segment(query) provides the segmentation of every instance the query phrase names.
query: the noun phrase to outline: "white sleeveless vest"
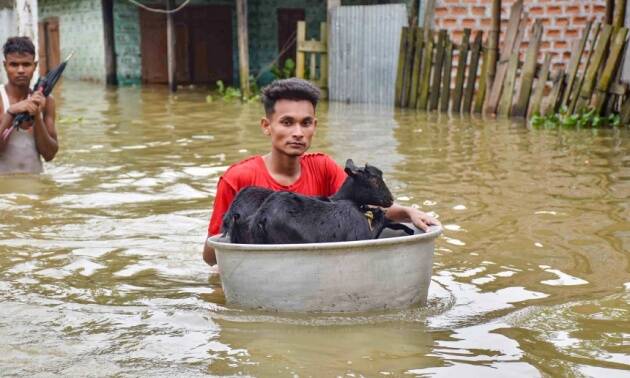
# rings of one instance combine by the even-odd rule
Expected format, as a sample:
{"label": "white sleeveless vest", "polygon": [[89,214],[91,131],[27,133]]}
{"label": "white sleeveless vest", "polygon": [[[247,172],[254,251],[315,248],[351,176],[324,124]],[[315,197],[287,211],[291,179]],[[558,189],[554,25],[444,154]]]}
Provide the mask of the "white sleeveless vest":
{"label": "white sleeveless vest", "polygon": [[[20,128],[18,128],[11,133],[8,144],[3,152],[0,152],[0,175],[12,173],[39,173],[43,172],[43,165],[38,151],[36,145],[35,139],[33,134]],[[0,85],[0,95],[2,99],[2,104],[4,112],[6,113],[10,105],[8,96],[5,89],[4,85]]]}

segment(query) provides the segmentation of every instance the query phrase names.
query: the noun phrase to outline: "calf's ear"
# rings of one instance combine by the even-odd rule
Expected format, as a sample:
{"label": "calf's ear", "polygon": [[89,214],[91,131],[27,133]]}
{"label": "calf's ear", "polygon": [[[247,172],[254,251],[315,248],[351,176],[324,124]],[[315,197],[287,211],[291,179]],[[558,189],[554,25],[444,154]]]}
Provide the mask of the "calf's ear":
{"label": "calf's ear", "polygon": [[344,171],[350,176],[353,176],[357,174],[358,172],[358,168],[355,166],[353,161],[351,160],[353,159],[347,159]]}

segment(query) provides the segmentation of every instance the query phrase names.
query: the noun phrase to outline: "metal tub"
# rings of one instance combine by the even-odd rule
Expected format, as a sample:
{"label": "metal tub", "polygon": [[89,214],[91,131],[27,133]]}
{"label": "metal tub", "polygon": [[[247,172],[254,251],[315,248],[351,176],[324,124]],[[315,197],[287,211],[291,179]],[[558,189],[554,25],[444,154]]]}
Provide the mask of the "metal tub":
{"label": "metal tub", "polygon": [[227,303],[248,308],[286,312],[354,312],[376,310],[400,309],[426,303],[431,277],[435,238],[443,231],[440,227],[432,226],[426,234],[416,230],[416,234],[403,236],[390,232],[375,240],[323,243],[268,245],[234,244],[219,236],[210,237],[207,242],[215,248],[221,280]]}

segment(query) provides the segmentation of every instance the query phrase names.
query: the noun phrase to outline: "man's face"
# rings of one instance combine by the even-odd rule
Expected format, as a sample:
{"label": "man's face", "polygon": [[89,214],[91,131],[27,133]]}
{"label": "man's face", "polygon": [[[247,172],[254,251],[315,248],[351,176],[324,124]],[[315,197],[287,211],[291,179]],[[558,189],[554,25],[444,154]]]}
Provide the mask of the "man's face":
{"label": "man's face", "polygon": [[315,110],[312,104],[308,101],[278,100],[275,104],[274,109],[274,113],[269,116],[262,119],[261,124],[264,133],[270,136],[273,150],[289,156],[300,156],[306,152],[311,144],[311,140],[314,134],[317,123],[315,116]]}
{"label": "man's face", "polygon": [[4,65],[7,75],[8,81],[17,86],[28,86],[36,68],[35,58],[33,55],[26,53],[10,53],[5,56]]}

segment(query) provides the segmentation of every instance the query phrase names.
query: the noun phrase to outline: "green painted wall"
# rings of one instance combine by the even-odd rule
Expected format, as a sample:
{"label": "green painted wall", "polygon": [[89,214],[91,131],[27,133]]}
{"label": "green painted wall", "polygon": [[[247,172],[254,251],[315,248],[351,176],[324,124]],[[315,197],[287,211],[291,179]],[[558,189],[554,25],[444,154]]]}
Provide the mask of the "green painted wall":
{"label": "green painted wall", "polygon": [[64,72],[64,77],[70,79],[96,81],[103,81],[105,76],[104,53],[104,43],[101,4],[100,0],[39,0],[39,19],[43,20],[49,17],[58,17],[59,25],[61,58],[65,57],[74,50],[74,56]]}
{"label": "green painted wall", "polygon": [[139,84],[141,81],[141,64],[140,41],[140,29],[138,12],[138,8],[127,1],[114,1],[114,34],[116,55],[117,73],[118,80],[120,85]]}

